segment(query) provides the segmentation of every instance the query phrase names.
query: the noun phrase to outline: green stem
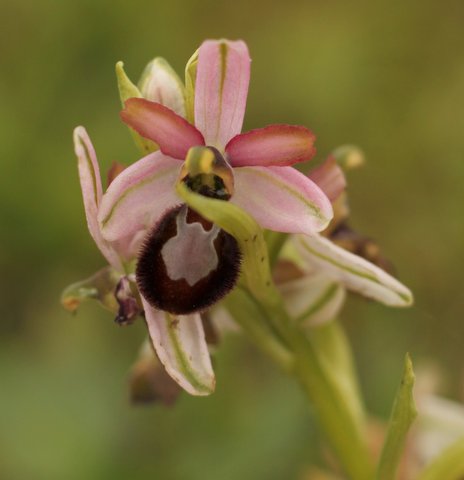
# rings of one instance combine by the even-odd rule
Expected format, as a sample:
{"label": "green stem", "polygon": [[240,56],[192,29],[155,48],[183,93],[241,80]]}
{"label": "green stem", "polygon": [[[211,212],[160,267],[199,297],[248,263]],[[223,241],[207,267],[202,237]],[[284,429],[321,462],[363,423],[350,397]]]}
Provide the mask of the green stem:
{"label": "green stem", "polygon": [[328,323],[320,326],[312,327],[306,333],[311,345],[318,354],[319,360],[324,365],[324,369],[327,373],[331,373],[332,381],[336,382],[345,399],[346,406],[351,409],[351,414],[358,424],[363,426],[366,425],[366,420],[365,407],[363,403],[351,348],[347,337],[341,324],[337,320],[333,320]]}
{"label": "green stem", "polygon": [[276,291],[276,295],[266,295],[259,299],[259,305],[265,312],[268,319],[292,350],[295,356],[295,363],[294,374],[297,378],[316,412],[321,425],[349,477],[356,480],[371,480],[374,476],[374,471],[365,439],[364,425],[359,418],[345,397],[345,393],[330,372],[330,366],[322,361],[317,351],[301,330],[293,324],[279,301],[279,296]]}

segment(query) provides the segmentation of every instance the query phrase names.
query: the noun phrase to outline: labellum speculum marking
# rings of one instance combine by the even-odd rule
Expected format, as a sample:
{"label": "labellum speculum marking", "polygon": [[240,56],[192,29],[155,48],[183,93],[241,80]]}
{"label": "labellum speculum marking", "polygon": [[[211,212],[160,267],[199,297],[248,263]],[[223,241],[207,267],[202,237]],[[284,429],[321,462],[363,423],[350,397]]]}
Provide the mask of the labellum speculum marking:
{"label": "labellum speculum marking", "polygon": [[[154,307],[175,314],[187,314],[206,309],[219,300],[234,287],[239,275],[241,255],[237,242],[231,235],[205,219],[187,206],[183,204],[168,211],[148,235],[141,250],[136,273],[138,287],[146,300]],[[189,152],[181,171],[179,179],[195,192],[205,196],[227,201],[233,193],[233,178],[231,169],[218,150],[212,147],[193,147]]]}

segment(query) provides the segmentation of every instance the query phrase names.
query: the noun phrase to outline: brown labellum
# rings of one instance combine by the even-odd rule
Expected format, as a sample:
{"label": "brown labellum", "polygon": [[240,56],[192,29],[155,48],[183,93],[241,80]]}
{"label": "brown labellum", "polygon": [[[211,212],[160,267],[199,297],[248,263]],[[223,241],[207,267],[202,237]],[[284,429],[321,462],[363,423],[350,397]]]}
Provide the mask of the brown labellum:
{"label": "brown labellum", "polygon": [[136,271],[137,283],[141,294],[154,307],[175,314],[188,314],[205,309],[215,303],[233,288],[239,276],[241,256],[237,242],[232,236],[203,218],[184,204],[167,212],[147,237],[142,248]]}

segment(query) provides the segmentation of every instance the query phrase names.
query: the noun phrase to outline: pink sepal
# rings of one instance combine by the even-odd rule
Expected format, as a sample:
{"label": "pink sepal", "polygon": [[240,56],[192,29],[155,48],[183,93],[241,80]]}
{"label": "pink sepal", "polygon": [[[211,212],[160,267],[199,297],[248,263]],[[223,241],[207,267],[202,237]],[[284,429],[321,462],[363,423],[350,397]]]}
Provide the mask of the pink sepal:
{"label": "pink sepal", "polygon": [[199,51],[196,81],[195,86],[195,125],[203,133],[206,143],[222,150],[229,140],[241,131],[245,110],[250,74],[250,59],[247,46],[243,41],[207,40],[200,46]]}
{"label": "pink sepal", "polygon": [[167,156],[158,151],[148,155],[125,169],[111,184],[103,196],[98,218],[104,238],[109,241],[119,241],[129,238],[134,238],[137,233],[153,226],[165,211],[181,202],[175,192],[175,184],[181,164],[178,160]]}
{"label": "pink sepal", "polygon": [[325,229],[333,215],[332,207],[329,200],[318,186],[303,174],[291,167],[240,167],[234,169],[235,191],[231,201],[250,213],[263,228],[282,232],[311,234]]}
{"label": "pink sepal", "polygon": [[165,154],[180,160],[184,160],[189,149],[193,146],[204,145],[204,139],[202,134],[192,125],[186,120],[168,108],[158,103],[141,98],[131,98],[125,101],[125,108],[121,111],[120,116],[125,123],[139,133],[140,135],[153,141],[159,145],[161,151]]}
{"label": "pink sepal", "polygon": [[74,129],[73,137],[75,153],[78,160],[78,168],[85,212],[88,228],[91,235],[97,246],[110,265],[118,271],[122,271],[122,264],[119,256],[109,243],[103,239],[97,219],[99,209],[102,196],[102,187],[99,167],[95,151],[91,141],[84,127],[80,126]]}
{"label": "pink sepal", "polygon": [[297,163],[310,160],[314,155],[316,151],[314,147],[315,136],[310,130],[303,126],[285,125],[271,125],[260,129],[256,129],[236,136],[230,140],[226,147],[226,152],[230,162],[234,167],[247,166],[288,166]]}

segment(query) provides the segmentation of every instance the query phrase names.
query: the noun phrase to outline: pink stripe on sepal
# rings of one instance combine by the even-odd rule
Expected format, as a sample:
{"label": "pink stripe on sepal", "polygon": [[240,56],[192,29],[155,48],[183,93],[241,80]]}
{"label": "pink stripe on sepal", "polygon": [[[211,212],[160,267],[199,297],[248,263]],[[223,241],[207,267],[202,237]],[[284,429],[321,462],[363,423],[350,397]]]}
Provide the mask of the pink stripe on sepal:
{"label": "pink stripe on sepal", "polygon": [[195,117],[195,125],[203,134],[207,144],[214,146],[222,150],[229,140],[241,131],[245,112],[250,74],[250,59],[247,45],[242,41],[208,40],[203,43],[199,49],[197,72],[195,87],[195,101],[194,105]]}
{"label": "pink stripe on sepal", "polygon": [[157,143],[163,153],[177,159],[184,160],[189,149],[193,146],[204,145],[204,139],[202,134],[192,125],[186,120],[168,108],[158,103],[141,98],[130,98],[125,103],[125,108],[121,111],[120,116],[125,123],[136,131],[142,136],[151,140]]}
{"label": "pink stripe on sepal", "polygon": [[302,126],[280,124],[278,125],[271,125],[260,129],[256,129],[236,136],[230,140],[226,147],[226,152],[230,162],[234,167],[247,166],[288,166],[297,163],[310,160],[314,155],[316,150],[314,146],[315,136],[310,130]]}

